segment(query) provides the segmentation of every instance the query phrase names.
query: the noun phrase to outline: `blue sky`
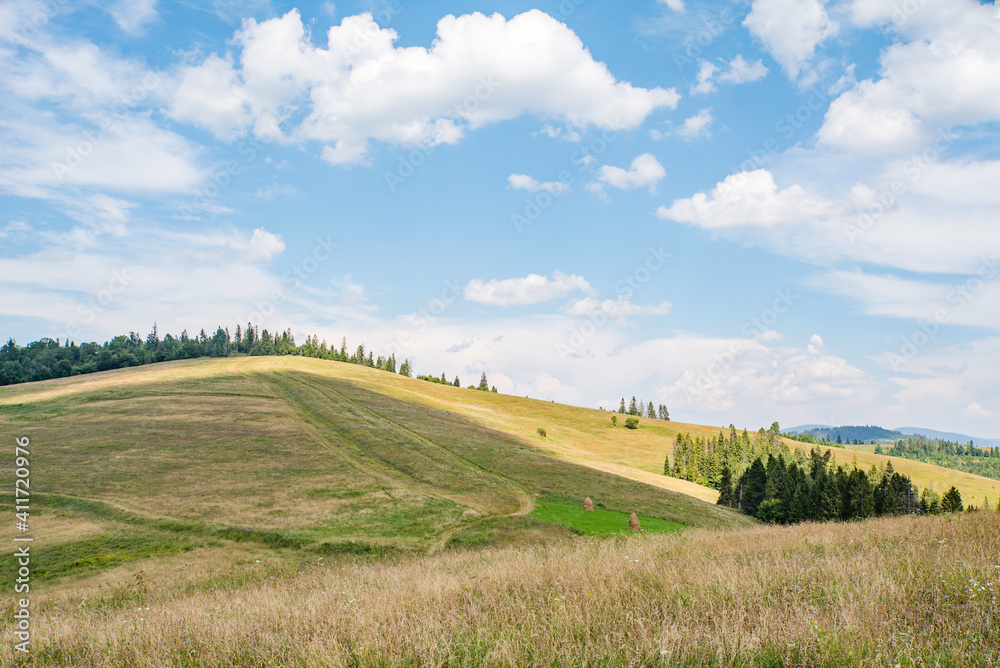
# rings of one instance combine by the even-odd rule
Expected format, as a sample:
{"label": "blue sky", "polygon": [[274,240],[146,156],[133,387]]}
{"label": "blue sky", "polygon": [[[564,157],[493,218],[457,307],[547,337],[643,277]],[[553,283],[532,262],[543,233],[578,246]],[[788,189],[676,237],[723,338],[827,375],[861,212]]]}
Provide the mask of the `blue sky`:
{"label": "blue sky", "polygon": [[45,336],[84,341],[152,327],[175,333],[246,323],[365,346],[411,359],[417,371],[476,381],[483,370],[501,391],[607,409],[625,395],[667,404],[677,420],[724,425],[825,423],[931,427],[988,437],[1000,435],[1000,263],[1000,154],[1000,13],[995,5],[965,0],[754,0],[750,2],[383,2],[47,2],[0,4],[0,330],[22,343]]}

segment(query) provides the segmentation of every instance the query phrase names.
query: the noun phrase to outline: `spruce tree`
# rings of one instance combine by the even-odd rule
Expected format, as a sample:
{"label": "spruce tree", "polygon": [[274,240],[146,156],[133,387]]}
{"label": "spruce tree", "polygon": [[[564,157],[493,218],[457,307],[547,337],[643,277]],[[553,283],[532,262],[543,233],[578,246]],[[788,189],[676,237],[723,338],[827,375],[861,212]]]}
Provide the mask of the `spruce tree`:
{"label": "spruce tree", "polygon": [[635,396],[633,396],[629,405],[628,414],[634,416],[638,414],[637,402]]}
{"label": "spruce tree", "polygon": [[489,391],[489,386],[486,374],[487,373],[483,372],[477,389],[483,391]]}
{"label": "spruce tree", "polygon": [[716,504],[729,507],[734,506],[734,499],[732,475],[728,465],[724,465],[719,478],[719,489],[720,493]]}
{"label": "spruce tree", "polygon": [[619,414],[626,414],[625,401],[623,397],[620,402],[620,405],[618,411]]}
{"label": "spruce tree", "polygon": [[762,501],[764,500],[768,482],[766,469],[761,459],[757,457],[745,474],[746,478],[742,493],[740,501],[743,512],[754,517]]}
{"label": "spruce tree", "polygon": [[943,496],[941,500],[941,507],[944,511],[953,513],[962,512],[964,508],[961,496],[959,492],[955,486],[952,486]]}

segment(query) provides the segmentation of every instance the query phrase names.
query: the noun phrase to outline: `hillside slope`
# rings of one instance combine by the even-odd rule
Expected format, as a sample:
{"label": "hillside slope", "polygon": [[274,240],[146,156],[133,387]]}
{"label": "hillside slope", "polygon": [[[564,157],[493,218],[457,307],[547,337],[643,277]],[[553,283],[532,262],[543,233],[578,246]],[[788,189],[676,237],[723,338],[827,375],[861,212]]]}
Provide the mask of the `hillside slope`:
{"label": "hillside slope", "polygon": [[[434,552],[454,543],[463,545],[543,540],[568,535],[568,530],[528,516],[538,498],[579,504],[586,495],[610,510],[639,513],[688,526],[738,526],[752,522],[737,513],[636,479],[650,474],[638,470],[629,478],[552,454],[544,443],[498,427],[500,418],[487,410],[512,399],[449,387],[445,401],[438,394],[439,386],[353,365],[297,357],[209,359],[167,363],[0,389],[0,428],[6,435],[31,438],[32,525],[45,540],[38,547],[43,579],[103,570],[152,556],[224,550],[238,543],[263,549],[299,548],[323,552],[397,550]],[[542,420],[549,403],[520,400],[522,409]]]}

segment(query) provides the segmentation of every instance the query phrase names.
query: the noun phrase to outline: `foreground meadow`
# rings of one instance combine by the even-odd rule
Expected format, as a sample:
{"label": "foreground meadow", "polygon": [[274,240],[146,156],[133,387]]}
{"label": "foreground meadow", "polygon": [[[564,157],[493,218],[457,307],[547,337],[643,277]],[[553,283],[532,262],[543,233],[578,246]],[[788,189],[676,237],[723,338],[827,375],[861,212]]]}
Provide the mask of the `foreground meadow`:
{"label": "foreground meadow", "polygon": [[[599,539],[577,537],[553,544],[460,551],[376,561],[331,557],[290,568],[249,559],[237,570],[187,580],[183,577],[122,580],[60,588],[41,597],[35,611],[39,639],[29,665],[118,666],[672,666],[676,665],[839,666],[1000,666],[1000,512],[980,512],[946,516],[881,519],[860,523],[690,530],[680,533]],[[3,664],[15,663],[6,643]]]}

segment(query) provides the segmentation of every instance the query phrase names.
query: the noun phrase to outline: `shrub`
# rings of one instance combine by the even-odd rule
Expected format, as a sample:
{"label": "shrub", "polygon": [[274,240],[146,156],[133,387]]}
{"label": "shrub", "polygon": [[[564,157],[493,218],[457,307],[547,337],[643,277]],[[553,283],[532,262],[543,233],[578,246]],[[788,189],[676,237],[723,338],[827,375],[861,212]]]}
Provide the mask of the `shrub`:
{"label": "shrub", "polygon": [[613,427],[617,427],[617,416],[611,416],[611,426]]}
{"label": "shrub", "polygon": [[541,427],[539,427],[538,429],[537,427],[537,432],[540,437],[545,438],[547,437],[547,433],[545,429]]}
{"label": "shrub", "polygon": [[625,424],[626,428],[631,429],[637,429],[639,422],[639,418],[631,416],[626,419]]}

